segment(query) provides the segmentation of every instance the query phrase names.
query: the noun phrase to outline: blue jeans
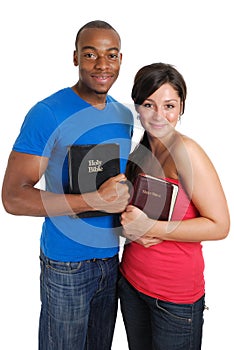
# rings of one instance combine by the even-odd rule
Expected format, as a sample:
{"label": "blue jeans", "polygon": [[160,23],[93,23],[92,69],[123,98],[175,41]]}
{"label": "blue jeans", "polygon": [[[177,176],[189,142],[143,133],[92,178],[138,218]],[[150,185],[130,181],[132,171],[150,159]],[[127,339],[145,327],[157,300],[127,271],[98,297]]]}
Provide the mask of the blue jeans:
{"label": "blue jeans", "polygon": [[117,296],[118,256],[105,260],[99,259],[80,262],[59,262],[48,259],[41,252],[41,274],[40,278],[41,288],[41,309],[39,329],[39,350],[110,350],[112,342],[117,310]]}
{"label": "blue jeans", "polygon": [[139,292],[129,284],[122,275],[119,280],[119,294],[122,314],[126,330],[129,348],[131,350],[201,350],[203,320],[204,302],[204,296],[193,304],[177,304],[155,299]]}

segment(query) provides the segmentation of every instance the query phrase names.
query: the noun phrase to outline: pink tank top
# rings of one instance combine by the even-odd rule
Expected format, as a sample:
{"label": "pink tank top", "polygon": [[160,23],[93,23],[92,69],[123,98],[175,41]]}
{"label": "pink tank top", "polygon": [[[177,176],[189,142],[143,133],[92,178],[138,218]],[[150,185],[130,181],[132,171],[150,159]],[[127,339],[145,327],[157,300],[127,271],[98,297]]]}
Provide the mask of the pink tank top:
{"label": "pink tank top", "polygon": [[[133,242],[125,246],[120,267],[123,276],[139,291],[151,297],[175,303],[193,303],[203,296],[205,291],[204,272],[204,262],[201,243],[197,242],[193,243],[164,241],[163,242],[145,249],[142,245]],[[200,216],[195,207],[178,181],[166,178],[168,181],[173,182],[179,185],[179,190],[172,218],[171,220],[184,220]]]}

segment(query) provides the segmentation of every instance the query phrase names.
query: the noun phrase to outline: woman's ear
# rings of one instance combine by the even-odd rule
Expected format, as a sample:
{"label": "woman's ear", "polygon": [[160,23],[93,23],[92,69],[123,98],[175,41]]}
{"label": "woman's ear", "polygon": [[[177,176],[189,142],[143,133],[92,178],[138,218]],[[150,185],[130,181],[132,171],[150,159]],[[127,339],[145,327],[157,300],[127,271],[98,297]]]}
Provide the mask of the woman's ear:
{"label": "woman's ear", "polygon": [[137,113],[139,113],[139,105],[135,103],[135,100],[134,102],[134,106]]}
{"label": "woman's ear", "polygon": [[181,101],[180,108],[180,112],[179,117],[181,117],[182,116],[184,112],[183,109],[184,107],[182,102]]}

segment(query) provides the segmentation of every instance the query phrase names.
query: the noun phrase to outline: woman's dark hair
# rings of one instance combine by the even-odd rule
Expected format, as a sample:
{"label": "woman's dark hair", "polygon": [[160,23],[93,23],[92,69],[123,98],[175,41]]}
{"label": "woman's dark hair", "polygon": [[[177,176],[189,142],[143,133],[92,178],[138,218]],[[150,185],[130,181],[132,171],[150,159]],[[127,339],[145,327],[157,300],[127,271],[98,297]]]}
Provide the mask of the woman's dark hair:
{"label": "woman's dark hair", "polygon": [[134,83],[132,90],[132,99],[136,105],[140,105],[151,95],[164,84],[168,83],[176,90],[181,100],[182,106],[182,114],[184,113],[187,90],[186,84],[182,75],[172,65],[163,63],[154,63],[143,67],[139,70],[135,76]]}
{"label": "woman's dark hair", "polygon": [[[187,89],[185,81],[182,75],[177,71],[175,67],[169,64],[161,63],[154,63],[143,67],[136,73],[132,90],[132,96],[135,106],[140,105],[151,95],[163,85],[167,83],[171,85],[177,92],[182,104],[182,109],[181,114],[183,114],[185,109],[185,102],[187,93]],[[157,161],[151,152],[147,134],[145,131],[139,144],[131,154],[130,154],[126,170],[126,177],[133,183],[138,173],[143,172],[145,167],[148,169],[153,168],[153,166],[146,167],[148,163],[154,163],[157,167]]]}
{"label": "woman's dark hair", "polygon": [[[126,176],[129,181],[133,184],[136,178],[139,173],[145,173],[147,172],[150,176],[151,175],[149,169],[153,170],[153,160],[155,160],[155,157],[153,157],[148,139],[147,133],[145,131],[140,142],[129,156],[129,157],[126,168]],[[147,166],[150,162],[150,166],[148,167]],[[147,170],[146,172],[146,167],[149,168]]]}

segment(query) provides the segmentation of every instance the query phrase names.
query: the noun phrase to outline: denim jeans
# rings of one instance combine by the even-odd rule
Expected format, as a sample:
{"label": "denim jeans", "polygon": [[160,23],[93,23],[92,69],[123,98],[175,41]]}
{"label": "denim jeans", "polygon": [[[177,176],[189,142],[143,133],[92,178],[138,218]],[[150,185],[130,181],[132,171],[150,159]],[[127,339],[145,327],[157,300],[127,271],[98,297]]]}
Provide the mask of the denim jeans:
{"label": "denim jeans", "polygon": [[204,296],[193,304],[177,304],[153,298],[139,292],[134,288],[121,276],[119,280],[119,294],[122,314],[126,330],[129,348],[131,350],[200,350],[202,337],[204,302]]}
{"label": "denim jeans", "polygon": [[105,260],[100,259],[74,263],[75,262],[58,262],[48,259],[41,252],[41,274],[40,278],[41,288],[41,309],[39,329],[39,350],[110,350],[112,341],[117,311],[117,296],[118,256]]}

